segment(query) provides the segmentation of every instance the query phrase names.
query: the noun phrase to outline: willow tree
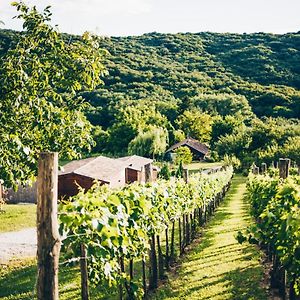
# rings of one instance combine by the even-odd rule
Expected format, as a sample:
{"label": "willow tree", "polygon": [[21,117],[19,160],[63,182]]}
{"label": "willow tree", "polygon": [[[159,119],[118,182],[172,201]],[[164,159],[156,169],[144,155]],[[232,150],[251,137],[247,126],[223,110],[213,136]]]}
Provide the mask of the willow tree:
{"label": "willow tree", "polygon": [[163,155],[167,147],[168,141],[168,133],[164,128],[152,126],[146,132],[141,132],[129,143],[128,150],[129,153],[153,158],[157,155]]}
{"label": "willow tree", "polygon": [[92,138],[90,134],[91,128],[83,113],[85,105],[78,95],[79,91],[92,89],[102,83],[100,77],[105,71],[102,61],[105,51],[100,49],[96,39],[87,33],[73,41],[71,40],[66,41],[56,28],[49,24],[51,13],[47,6],[41,14],[35,7],[29,8],[22,2],[16,2],[12,3],[20,14],[16,17],[23,20],[23,30],[15,47],[11,49],[1,58],[0,83],[0,178],[4,180],[6,185],[11,185],[17,182],[24,182],[33,177],[36,170],[36,161],[40,151],[58,151],[62,157],[74,158],[79,155],[81,148],[89,148],[92,142]]}

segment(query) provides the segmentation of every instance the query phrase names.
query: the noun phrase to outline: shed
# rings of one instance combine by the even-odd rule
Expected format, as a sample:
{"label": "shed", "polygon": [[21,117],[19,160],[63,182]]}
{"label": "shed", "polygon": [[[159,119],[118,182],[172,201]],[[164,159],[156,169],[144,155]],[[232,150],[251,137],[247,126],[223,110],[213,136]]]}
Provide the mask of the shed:
{"label": "shed", "polygon": [[171,146],[166,152],[167,154],[171,155],[174,151],[180,147],[187,146],[191,151],[193,155],[193,159],[196,160],[203,160],[207,155],[209,151],[209,148],[204,144],[195,139],[189,137],[189,138],[186,139]]}
{"label": "shed", "polygon": [[73,161],[65,165],[59,173],[58,178],[58,195],[60,198],[64,196],[72,196],[78,194],[78,184],[86,190],[90,189],[94,182],[94,181],[98,181],[102,184],[108,184],[111,188],[123,186],[125,185],[125,164],[121,161],[102,156],[98,156],[80,160]]}
{"label": "shed", "polygon": [[152,181],[156,181],[157,177],[158,169],[157,167],[153,166],[153,160],[151,159],[136,155],[131,155],[133,156],[129,156],[118,158],[118,160],[123,162],[126,165],[125,176],[126,183],[131,183],[136,181],[141,182],[145,182],[145,176],[146,178],[145,170],[145,166],[149,164],[150,164],[151,171],[152,175]]}

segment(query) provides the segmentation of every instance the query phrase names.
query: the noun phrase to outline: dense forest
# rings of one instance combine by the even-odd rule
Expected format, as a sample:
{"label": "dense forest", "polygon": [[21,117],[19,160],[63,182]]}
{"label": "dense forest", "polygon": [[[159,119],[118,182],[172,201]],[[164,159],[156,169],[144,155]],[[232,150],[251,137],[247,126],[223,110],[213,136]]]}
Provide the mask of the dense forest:
{"label": "dense forest", "polygon": [[[253,160],[270,161],[286,154],[299,162],[300,135],[300,32],[278,35],[262,33],[248,34],[223,34],[203,32],[194,34],[190,33],[166,34],[150,33],[140,36],[99,38],[100,47],[107,51],[103,62],[108,72],[102,79],[104,84],[91,91],[82,92],[81,96],[90,104],[86,109],[86,115],[93,126],[93,134],[95,142],[92,152],[113,155],[132,153],[160,157],[167,146],[190,135],[211,146],[211,159],[219,159],[226,155],[235,156],[247,166]],[[2,57],[18,40],[19,33],[8,30],[0,30],[0,53]],[[71,43],[80,38],[76,36],[65,35],[65,39]]]}

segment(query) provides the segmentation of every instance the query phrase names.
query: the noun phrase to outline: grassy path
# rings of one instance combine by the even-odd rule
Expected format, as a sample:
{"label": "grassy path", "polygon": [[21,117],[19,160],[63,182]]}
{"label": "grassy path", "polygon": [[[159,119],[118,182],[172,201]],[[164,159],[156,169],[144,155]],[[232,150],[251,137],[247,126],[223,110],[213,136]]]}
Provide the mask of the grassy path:
{"label": "grassy path", "polygon": [[262,300],[267,299],[266,294],[260,283],[263,275],[263,269],[260,263],[261,256],[259,251],[254,247],[248,244],[239,245],[235,238],[236,233],[246,227],[251,221],[248,212],[248,207],[243,198],[246,188],[245,183],[246,179],[240,176],[235,176],[231,187],[227,195],[225,200],[203,233],[203,237],[192,245],[192,250],[185,256],[176,273],[171,275],[165,287],[161,287],[151,299],[190,299],[205,300],[212,299],[216,300],[235,299],[239,299],[248,300],[252,299]]}

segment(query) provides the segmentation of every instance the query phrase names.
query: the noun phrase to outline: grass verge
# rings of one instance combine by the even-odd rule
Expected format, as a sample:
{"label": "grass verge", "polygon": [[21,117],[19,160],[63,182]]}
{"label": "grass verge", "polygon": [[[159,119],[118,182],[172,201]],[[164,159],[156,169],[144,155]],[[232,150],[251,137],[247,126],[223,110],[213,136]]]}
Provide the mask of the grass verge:
{"label": "grass verge", "polygon": [[0,213],[0,232],[4,232],[15,231],[30,227],[36,226],[36,204],[8,204],[3,206],[4,211]]}

